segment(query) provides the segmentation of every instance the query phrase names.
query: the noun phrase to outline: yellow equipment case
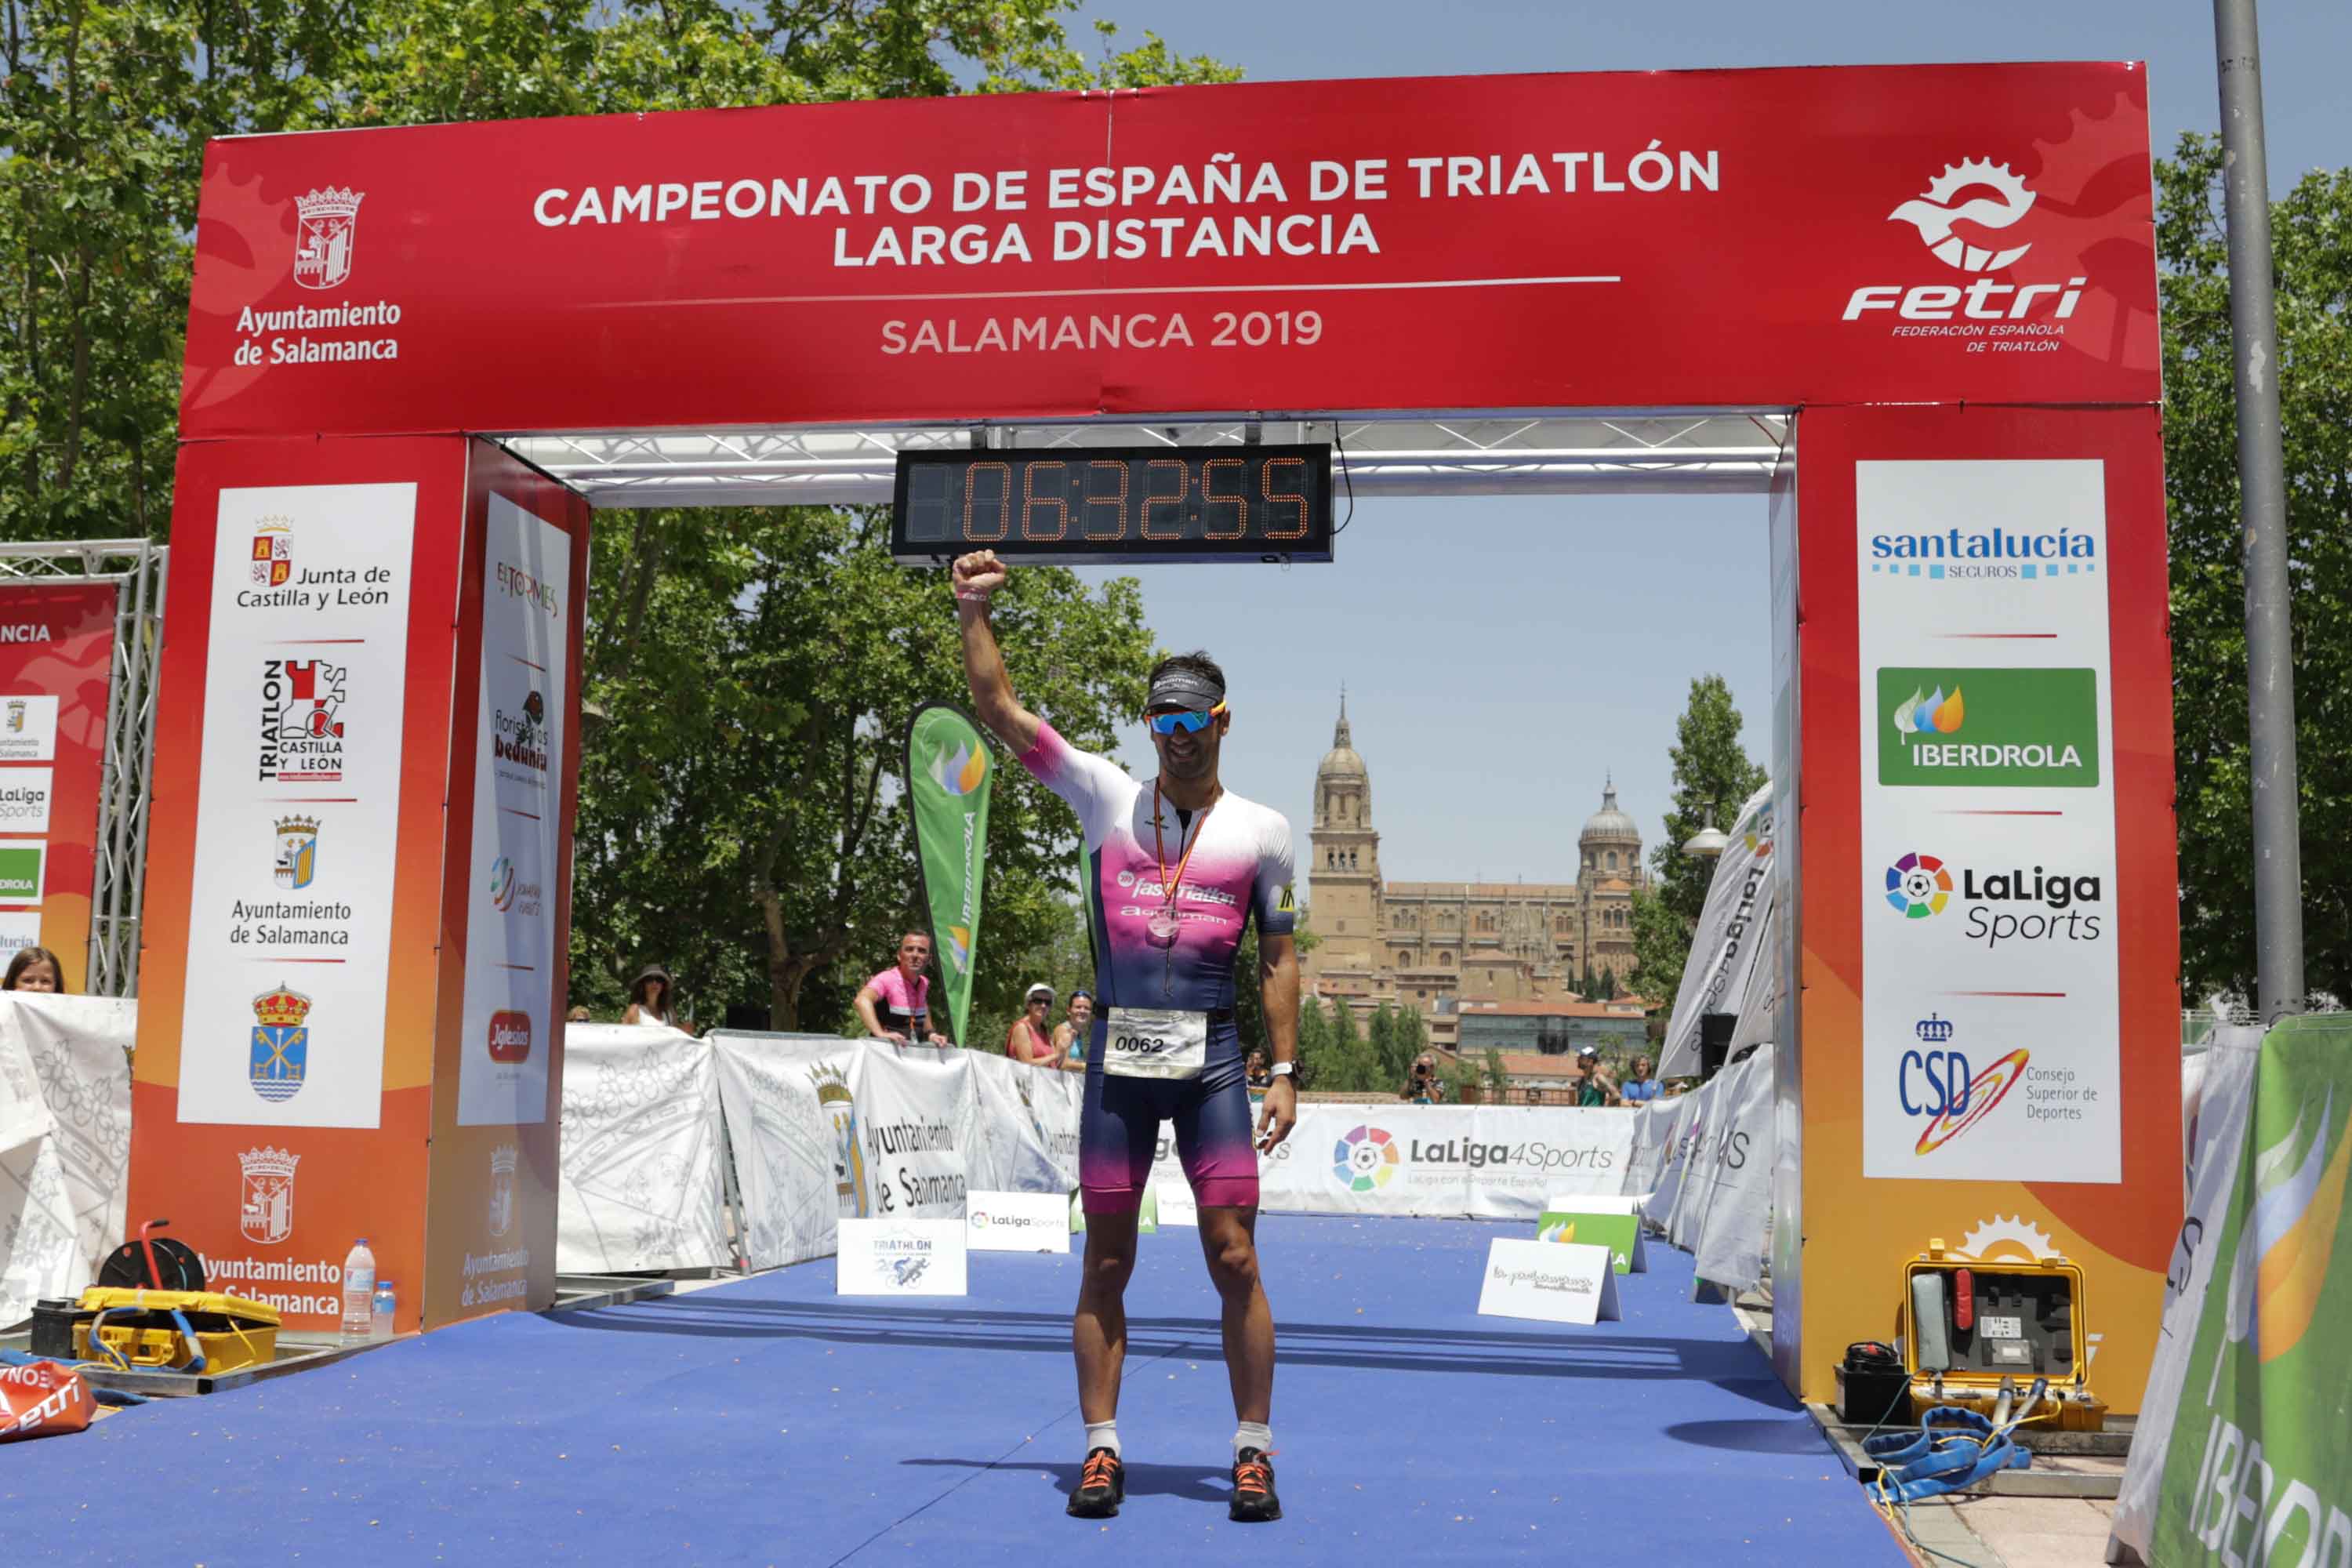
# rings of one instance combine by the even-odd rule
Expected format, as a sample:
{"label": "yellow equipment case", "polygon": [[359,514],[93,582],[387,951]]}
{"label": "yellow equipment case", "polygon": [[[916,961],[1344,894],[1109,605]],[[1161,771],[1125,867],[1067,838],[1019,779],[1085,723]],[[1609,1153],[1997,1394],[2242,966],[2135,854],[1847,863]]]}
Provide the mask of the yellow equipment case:
{"label": "yellow equipment case", "polygon": [[281,1314],[272,1306],[221,1293],[94,1286],[85,1290],[78,1301],[71,1331],[76,1359],[132,1369],[196,1372],[217,1374],[274,1361]]}
{"label": "yellow equipment case", "polygon": [[1915,1416],[1938,1405],[1973,1410],[1999,1420],[2011,1414],[2036,1379],[2047,1378],[2048,1389],[2021,1423],[2041,1429],[2103,1430],[2105,1407],[2087,1387],[2088,1342],[2083,1270],[2060,1256],[1989,1261],[1953,1252],[1936,1237],[1927,1251],[1905,1263],[1901,1293],[1900,1338]]}

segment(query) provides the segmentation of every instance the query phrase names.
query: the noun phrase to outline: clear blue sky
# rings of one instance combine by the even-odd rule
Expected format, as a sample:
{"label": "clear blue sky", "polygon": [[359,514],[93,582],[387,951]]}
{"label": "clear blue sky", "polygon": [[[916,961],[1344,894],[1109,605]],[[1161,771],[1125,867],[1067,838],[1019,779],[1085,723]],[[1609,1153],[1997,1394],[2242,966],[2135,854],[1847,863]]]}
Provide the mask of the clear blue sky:
{"label": "clear blue sky", "polygon": [[[1357,747],[1368,762],[1384,868],[1392,879],[1571,879],[1577,832],[1613,770],[1622,802],[1654,841],[1671,783],[1666,750],[1693,677],[1717,671],[1731,682],[1758,761],[1769,754],[1769,649],[1764,505],[1760,499],[1482,498],[1362,502],[1331,566],[1144,568],[1147,613],[1163,644],[1209,648],[1229,670],[1237,716],[1224,767],[1228,785],[1289,816],[1304,862],[1314,768],[1328,746],[1343,680]],[[2062,58],[2147,60],[2157,148],[2219,124],[2210,6],[2193,0],[1985,0],[1962,7],[1857,3],[1776,5],[1696,0],[1665,7],[1455,0],[1442,5],[1364,0],[1092,0],[1087,12],[1244,67],[1253,80],[1462,73]],[[2273,184],[2283,190],[2301,170],[2352,163],[2352,101],[2341,76],[2352,50],[2352,6],[2336,0],[2266,6],[2263,37]],[[1121,753],[1131,767],[1149,770],[1139,725]],[[1447,552],[1423,548],[1443,531]]]}

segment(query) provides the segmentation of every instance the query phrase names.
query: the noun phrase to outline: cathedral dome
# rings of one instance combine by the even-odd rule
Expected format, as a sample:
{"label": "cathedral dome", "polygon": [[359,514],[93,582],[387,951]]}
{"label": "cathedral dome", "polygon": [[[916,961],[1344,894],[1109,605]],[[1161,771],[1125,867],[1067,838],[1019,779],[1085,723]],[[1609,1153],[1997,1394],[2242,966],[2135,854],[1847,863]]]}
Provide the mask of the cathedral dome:
{"label": "cathedral dome", "polygon": [[1339,718],[1335,729],[1332,747],[1325,755],[1317,769],[1318,779],[1346,778],[1364,778],[1368,776],[1364,761],[1352,746],[1350,727],[1346,716],[1343,696]]}
{"label": "cathedral dome", "polygon": [[1580,842],[1601,839],[1630,840],[1639,842],[1640,833],[1634,819],[1619,808],[1612,781],[1605,788],[1601,808],[1588,818],[1580,834]]}

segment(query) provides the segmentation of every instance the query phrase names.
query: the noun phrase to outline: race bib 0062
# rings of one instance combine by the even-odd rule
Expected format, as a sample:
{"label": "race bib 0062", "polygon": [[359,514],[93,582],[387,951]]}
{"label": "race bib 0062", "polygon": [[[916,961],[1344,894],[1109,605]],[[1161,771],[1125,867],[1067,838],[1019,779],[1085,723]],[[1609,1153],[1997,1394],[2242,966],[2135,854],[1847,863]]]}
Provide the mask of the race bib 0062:
{"label": "race bib 0062", "polygon": [[1104,1072],[1116,1076],[1186,1080],[1200,1076],[1205,1065],[1208,1017],[1205,1012],[1113,1007],[1109,1010],[1104,1055]]}

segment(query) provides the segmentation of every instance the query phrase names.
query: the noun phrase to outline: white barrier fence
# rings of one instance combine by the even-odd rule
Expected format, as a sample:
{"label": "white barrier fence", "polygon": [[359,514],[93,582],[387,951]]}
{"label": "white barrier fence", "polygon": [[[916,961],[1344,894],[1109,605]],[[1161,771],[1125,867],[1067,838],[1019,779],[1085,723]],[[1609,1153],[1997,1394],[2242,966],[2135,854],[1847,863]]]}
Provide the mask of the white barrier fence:
{"label": "white barrier fence", "polygon": [[[565,1038],[557,1267],[565,1274],[782,1265],[833,1254],[841,1215],[959,1216],[971,1190],[1066,1193],[1076,1187],[1081,1078],[983,1054],[802,1035],[716,1033],[699,1039],[656,1027],[572,1025]],[[1553,1197],[1650,1194],[1643,1212],[1720,1284],[1752,1287],[1762,1275],[1773,1131],[1769,1047],[1694,1094],[1637,1109],[1306,1104],[1287,1142],[1260,1162],[1263,1207],[1272,1211],[1534,1219]],[[0,1326],[23,1320],[36,1298],[76,1293],[123,1235],[130,1108],[124,1050],[135,1035],[135,1001],[0,994]],[[1171,1129],[1163,1125],[1154,1185],[1182,1191]]]}

